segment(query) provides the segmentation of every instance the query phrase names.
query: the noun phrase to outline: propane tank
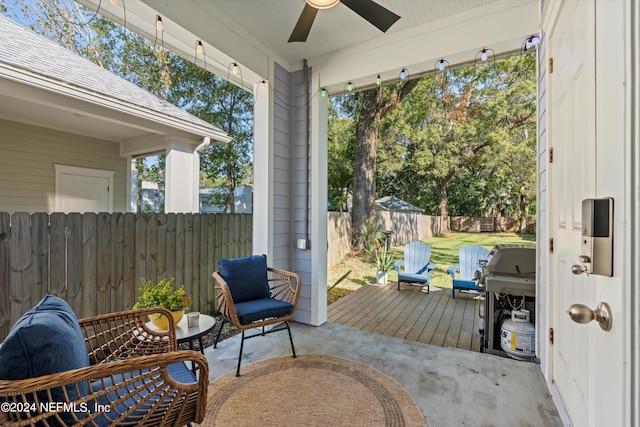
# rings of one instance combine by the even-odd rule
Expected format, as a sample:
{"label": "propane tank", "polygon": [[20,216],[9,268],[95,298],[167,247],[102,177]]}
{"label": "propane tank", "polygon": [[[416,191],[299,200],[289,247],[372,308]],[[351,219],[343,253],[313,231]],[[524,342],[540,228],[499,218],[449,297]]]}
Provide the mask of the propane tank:
{"label": "propane tank", "polygon": [[511,357],[518,360],[530,360],[535,357],[535,327],[530,321],[530,312],[523,309],[521,310],[512,310],[511,316],[511,320],[506,320],[501,327],[501,348]]}

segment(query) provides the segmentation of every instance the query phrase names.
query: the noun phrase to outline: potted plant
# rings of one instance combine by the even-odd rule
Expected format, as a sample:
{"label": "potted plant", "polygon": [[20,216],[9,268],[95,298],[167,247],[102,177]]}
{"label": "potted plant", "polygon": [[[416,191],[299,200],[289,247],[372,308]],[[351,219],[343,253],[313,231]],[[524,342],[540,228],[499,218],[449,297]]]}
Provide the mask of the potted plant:
{"label": "potted plant", "polygon": [[387,284],[388,272],[392,267],[394,262],[392,257],[386,246],[387,245],[382,244],[377,247],[374,254],[374,259],[376,266],[377,271],[376,272],[377,283]]}
{"label": "potted plant", "polygon": [[[179,289],[174,289],[175,278],[168,279],[164,278],[159,283],[153,283],[152,281],[141,278],[143,286],[139,289],[141,293],[137,301],[133,306],[134,309],[151,307],[162,307],[167,309],[172,312],[172,315],[176,324],[182,319],[185,310],[192,302],[191,298],[186,295],[183,284]],[[154,325],[160,329],[168,329],[168,321],[162,314],[150,315],[150,320]]]}

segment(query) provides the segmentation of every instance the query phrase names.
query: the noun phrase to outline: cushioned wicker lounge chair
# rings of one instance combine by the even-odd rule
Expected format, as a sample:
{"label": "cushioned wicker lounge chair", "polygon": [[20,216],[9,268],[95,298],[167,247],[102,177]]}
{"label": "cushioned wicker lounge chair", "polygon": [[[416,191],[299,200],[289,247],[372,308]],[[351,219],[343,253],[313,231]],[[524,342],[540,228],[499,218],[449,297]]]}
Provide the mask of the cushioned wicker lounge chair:
{"label": "cushioned wicker lounge chair", "polygon": [[[286,329],[289,335],[294,358],[295,350],[288,322],[294,315],[300,292],[301,282],[299,275],[283,270],[267,267],[266,255],[244,257],[227,259],[219,259],[219,270],[213,274],[215,281],[218,309],[224,318],[214,344],[215,348],[224,324],[229,322],[242,331],[242,336],[237,367],[236,376],[240,376],[240,370],[244,340],[251,338]],[[262,328],[262,332],[246,336],[245,331],[254,328]],[[264,326],[282,324],[266,331]]]}
{"label": "cushioned wicker lounge chair", "polygon": [[[206,408],[208,373],[208,364],[203,355],[194,351],[177,351],[174,323],[168,310],[157,308],[126,311],[77,320],[67,302],[48,294],[42,301],[19,319],[0,348],[0,395],[4,410],[0,412],[0,426],[88,425],[96,426],[133,425],[139,426],[184,425],[203,420]],[[146,315],[161,312],[171,319],[168,331],[157,332],[146,327]],[[185,362],[195,362],[200,370],[198,380],[193,374]]]}

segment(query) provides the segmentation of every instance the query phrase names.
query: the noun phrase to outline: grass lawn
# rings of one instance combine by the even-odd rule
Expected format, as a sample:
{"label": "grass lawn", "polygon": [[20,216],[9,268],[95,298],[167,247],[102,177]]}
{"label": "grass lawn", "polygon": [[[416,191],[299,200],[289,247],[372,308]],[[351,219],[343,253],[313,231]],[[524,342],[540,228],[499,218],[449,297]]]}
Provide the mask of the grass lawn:
{"label": "grass lawn", "polygon": [[[431,277],[431,285],[446,288],[451,288],[451,278],[446,272],[448,267],[458,264],[458,252],[461,247],[471,244],[478,244],[490,249],[498,244],[513,243],[529,243],[535,246],[535,235],[523,235],[512,233],[470,233],[454,232],[446,235],[422,240],[432,248],[430,260],[437,266]],[[328,288],[331,288],[328,295],[328,304],[368,283],[375,282],[375,263],[364,254],[351,254],[332,267],[328,271]],[[390,248],[394,259],[401,260],[403,256],[403,245]],[[397,273],[392,269],[389,273],[389,281],[397,281]],[[345,273],[349,273],[339,284],[334,287],[333,286]]]}

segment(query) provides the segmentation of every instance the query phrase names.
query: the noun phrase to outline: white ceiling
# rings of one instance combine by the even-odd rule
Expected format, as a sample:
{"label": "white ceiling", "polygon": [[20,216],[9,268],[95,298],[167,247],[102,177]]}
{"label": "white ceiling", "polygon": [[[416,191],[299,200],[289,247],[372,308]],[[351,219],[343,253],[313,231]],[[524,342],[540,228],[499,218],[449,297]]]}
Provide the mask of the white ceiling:
{"label": "white ceiling", "polygon": [[[319,10],[306,42],[287,42],[292,31],[305,4],[305,0],[219,0],[213,1],[195,0],[202,12],[212,17],[226,17],[223,20],[245,30],[247,34],[260,42],[289,64],[299,64],[304,58],[311,59],[321,57],[361,43],[383,38],[385,34],[347,7],[339,3],[331,9]],[[498,0],[377,0],[377,3],[402,17],[387,31],[386,35],[392,35],[434,21],[472,9],[481,8]]]}

